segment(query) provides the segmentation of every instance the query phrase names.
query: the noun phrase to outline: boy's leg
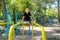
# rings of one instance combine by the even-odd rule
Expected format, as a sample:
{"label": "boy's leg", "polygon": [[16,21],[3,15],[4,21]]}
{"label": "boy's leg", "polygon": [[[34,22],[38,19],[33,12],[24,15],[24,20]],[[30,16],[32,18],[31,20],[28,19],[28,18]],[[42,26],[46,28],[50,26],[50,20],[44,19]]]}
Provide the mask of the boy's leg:
{"label": "boy's leg", "polygon": [[[30,24],[29,27],[28,33],[31,34]],[[31,23],[31,21],[28,22]]]}
{"label": "boy's leg", "polygon": [[25,27],[29,26],[28,25],[27,21],[24,22]]}
{"label": "boy's leg", "polygon": [[31,34],[31,30],[29,25],[28,35],[29,34]]}

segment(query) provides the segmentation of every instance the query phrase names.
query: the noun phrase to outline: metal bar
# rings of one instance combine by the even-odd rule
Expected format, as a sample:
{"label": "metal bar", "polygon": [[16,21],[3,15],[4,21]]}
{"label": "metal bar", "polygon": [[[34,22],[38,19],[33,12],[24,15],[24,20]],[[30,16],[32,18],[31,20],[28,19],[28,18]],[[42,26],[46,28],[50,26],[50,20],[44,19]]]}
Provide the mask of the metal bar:
{"label": "metal bar", "polygon": [[9,31],[8,40],[12,40],[13,39],[14,27],[15,29],[14,25],[12,26],[11,27]]}
{"label": "metal bar", "polygon": [[32,23],[36,25],[39,27],[40,27],[42,35],[42,40],[46,40],[46,35],[44,29],[44,27],[40,25],[35,22]]}
{"label": "metal bar", "polygon": [[15,19],[17,24],[18,20],[18,13],[17,11],[15,15],[16,18]]}
{"label": "metal bar", "polygon": [[12,26],[12,12],[10,12],[10,22]]}
{"label": "metal bar", "polygon": [[[34,24],[38,26],[38,28],[39,26],[42,34],[42,40],[46,40],[46,35],[45,34],[44,27],[34,22],[35,23],[32,23],[32,40],[34,40],[34,33],[33,24]],[[14,31],[11,30],[14,30],[15,27],[14,26],[20,25],[18,24],[20,23],[16,24],[12,26],[11,27],[9,31],[9,33],[8,40],[12,40],[13,36],[14,35],[12,35]],[[24,26],[22,22],[22,29],[23,27],[22,32],[22,40],[24,40]]]}
{"label": "metal bar", "polygon": [[[15,17],[16,24],[18,21],[18,12],[16,12]],[[15,28],[16,30],[15,29],[16,35],[18,34],[18,30],[19,29]],[[18,27],[18,26],[17,25],[17,27]]]}
{"label": "metal bar", "polygon": [[32,24],[32,40],[34,40],[34,34],[33,23]]}
{"label": "metal bar", "polygon": [[8,35],[8,40],[13,40],[13,35],[16,35],[12,33],[14,33],[14,28],[15,30],[16,26],[21,24],[22,23],[19,23],[12,25],[10,28]]}
{"label": "metal bar", "polygon": [[[8,33],[9,29],[8,28],[8,24],[5,25],[6,31],[5,30],[6,34],[6,40],[8,39]],[[8,7],[6,7],[6,19],[5,19],[7,23],[8,21]]]}
{"label": "metal bar", "polygon": [[46,40],[46,35],[43,27],[42,26],[40,27],[42,35],[42,40]]}
{"label": "metal bar", "polygon": [[24,26],[22,22],[22,40],[24,40]]}
{"label": "metal bar", "polygon": [[[2,22],[4,23],[0,23],[0,25],[11,24],[10,22]],[[12,22],[12,24],[13,24],[13,23]]]}

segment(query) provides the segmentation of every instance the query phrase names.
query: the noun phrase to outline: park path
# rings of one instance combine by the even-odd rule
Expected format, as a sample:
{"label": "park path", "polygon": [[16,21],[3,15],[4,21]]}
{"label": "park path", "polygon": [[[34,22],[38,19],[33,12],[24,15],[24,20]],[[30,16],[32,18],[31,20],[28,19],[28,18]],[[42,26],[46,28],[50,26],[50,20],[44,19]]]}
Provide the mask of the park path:
{"label": "park path", "polygon": [[[44,27],[46,34],[47,38],[56,38],[60,39],[60,33],[57,33],[57,30],[60,30],[60,27]],[[40,27],[34,27],[34,40],[41,40],[41,32],[39,28]],[[24,40],[32,40],[32,36],[28,34],[28,27],[25,28],[25,33]],[[23,31],[20,31],[20,34],[14,37],[14,40],[22,40],[22,33],[21,32]],[[32,28],[31,27],[31,29],[32,29]],[[1,39],[0,38],[0,40],[1,40]]]}
{"label": "park path", "polygon": [[[44,30],[45,28],[47,38],[56,38],[60,39],[60,33],[57,33],[57,30],[60,30],[60,27],[44,27]],[[39,27],[34,27],[34,40],[41,40],[41,33]],[[32,39],[31,35],[28,35],[27,29],[28,31],[28,27],[26,27],[25,30],[25,37],[24,35],[25,38],[23,39],[28,40],[32,40]],[[20,36],[17,36],[13,39],[16,40],[22,40],[22,35],[18,35]],[[31,29],[32,29],[32,28],[31,27]]]}

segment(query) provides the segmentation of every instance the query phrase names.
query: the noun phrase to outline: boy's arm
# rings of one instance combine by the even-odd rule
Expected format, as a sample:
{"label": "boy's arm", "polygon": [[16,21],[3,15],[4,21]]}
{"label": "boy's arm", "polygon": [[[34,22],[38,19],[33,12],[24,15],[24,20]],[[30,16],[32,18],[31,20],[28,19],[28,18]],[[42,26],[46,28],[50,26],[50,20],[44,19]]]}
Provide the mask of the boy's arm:
{"label": "boy's arm", "polygon": [[33,22],[33,19],[31,15],[30,17]]}
{"label": "boy's arm", "polygon": [[22,22],[24,19],[24,15],[22,18]]}

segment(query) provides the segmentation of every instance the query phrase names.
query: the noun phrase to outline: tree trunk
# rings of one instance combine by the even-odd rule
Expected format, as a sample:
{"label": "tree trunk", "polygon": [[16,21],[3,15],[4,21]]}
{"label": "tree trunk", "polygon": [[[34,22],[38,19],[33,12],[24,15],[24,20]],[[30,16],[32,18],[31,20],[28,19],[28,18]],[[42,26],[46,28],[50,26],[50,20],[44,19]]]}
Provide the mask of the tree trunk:
{"label": "tree trunk", "polygon": [[2,0],[2,10],[4,18],[5,21],[5,17],[6,9],[5,4],[5,0]]}
{"label": "tree trunk", "polygon": [[60,18],[59,7],[59,0],[58,1],[58,20],[60,24]]}
{"label": "tree trunk", "polygon": [[14,7],[13,10],[13,21],[15,25],[16,23],[15,19],[16,15],[15,12],[16,14],[15,9]]}

